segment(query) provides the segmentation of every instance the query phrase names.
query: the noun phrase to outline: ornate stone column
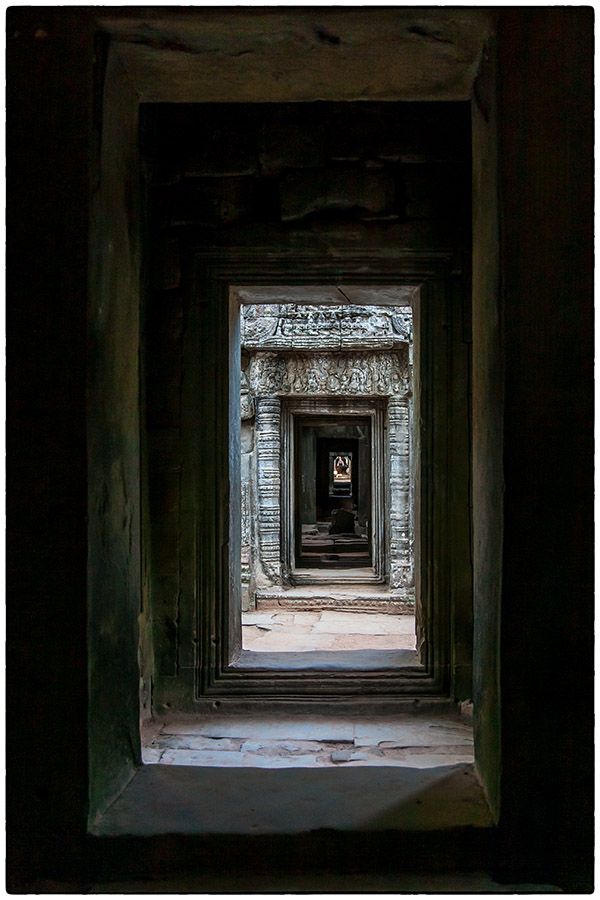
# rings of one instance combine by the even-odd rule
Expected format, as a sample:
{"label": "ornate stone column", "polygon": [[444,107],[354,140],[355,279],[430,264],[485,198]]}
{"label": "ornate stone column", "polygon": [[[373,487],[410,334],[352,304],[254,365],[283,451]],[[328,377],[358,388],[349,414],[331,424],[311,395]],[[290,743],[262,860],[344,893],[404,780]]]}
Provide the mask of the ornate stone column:
{"label": "ornate stone column", "polygon": [[258,506],[258,545],[261,574],[261,580],[265,579],[267,584],[280,583],[281,579],[281,434],[281,402],[279,397],[258,397],[256,401],[256,427]]}
{"label": "ornate stone column", "polygon": [[391,395],[388,404],[389,476],[390,491],[389,504],[389,547],[390,587],[411,589],[414,585],[414,576],[411,551],[412,541],[412,527],[410,505],[410,440],[409,401],[407,397]]}

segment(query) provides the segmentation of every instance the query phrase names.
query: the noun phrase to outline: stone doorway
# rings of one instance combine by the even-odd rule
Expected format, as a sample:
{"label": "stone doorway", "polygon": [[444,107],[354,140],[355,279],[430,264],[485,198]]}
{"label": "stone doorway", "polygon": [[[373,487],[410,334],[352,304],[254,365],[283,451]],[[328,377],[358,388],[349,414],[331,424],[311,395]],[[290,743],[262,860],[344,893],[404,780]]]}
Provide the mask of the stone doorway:
{"label": "stone doorway", "polygon": [[387,521],[390,502],[385,464],[386,403],[382,398],[358,396],[312,396],[308,394],[282,398],[281,522],[282,585],[315,584],[389,584],[389,564],[393,556],[385,544],[389,528]]}
{"label": "stone doorway", "polygon": [[299,568],[328,570],[334,578],[338,569],[371,569],[373,523],[371,519],[371,424],[368,418],[355,420],[334,414],[324,419],[313,417],[297,422],[294,437],[294,507],[293,512],[295,565]]}
{"label": "stone doorway", "polygon": [[[241,557],[243,649],[272,649],[273,639],[280,650],[357,649],[414,649],[414,457],[411,431],[413,419],[413,343],[411,302],[390,303],[390,289],[372,290],[367,302],[335,302],[312,291],[311,302],[286,302],[286,289],[268,297],[270,302],[242,305],[240,327],[241,390],[241,494],[242,528]],[[397,617],[408,616],[400,628]],[[386,303],[376,303],[385,294]]]}

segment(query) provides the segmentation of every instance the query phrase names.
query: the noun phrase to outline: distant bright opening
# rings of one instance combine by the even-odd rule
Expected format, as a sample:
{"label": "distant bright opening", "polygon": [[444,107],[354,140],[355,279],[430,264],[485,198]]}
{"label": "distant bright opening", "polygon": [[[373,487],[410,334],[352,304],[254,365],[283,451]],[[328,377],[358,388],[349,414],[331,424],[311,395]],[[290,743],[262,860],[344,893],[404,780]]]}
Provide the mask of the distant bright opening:
{"label": "distant bright opening", "polygon": [[414,609],[415,593],[414,524],[415,443],[413,436],[413,315],[410,303],[388,303],[376,304],[377,288],[370,288],[368,302],[289,302],[283,290],[282,302],[250,303],[241,306],[240,337],[241,379],[241,555],[243,648],[257,652],[306,652],[330,650],[415,649]]}

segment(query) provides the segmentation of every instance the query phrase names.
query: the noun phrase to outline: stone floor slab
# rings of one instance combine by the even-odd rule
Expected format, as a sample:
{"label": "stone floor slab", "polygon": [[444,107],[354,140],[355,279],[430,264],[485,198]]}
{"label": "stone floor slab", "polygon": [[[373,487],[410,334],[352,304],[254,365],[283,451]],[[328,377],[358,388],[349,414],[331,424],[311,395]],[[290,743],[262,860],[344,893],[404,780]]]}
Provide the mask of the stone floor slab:
{"label": "stone floor slab", "polygon": [[160,765],[187,766],[218,768],[271,768],[269,769],[315,767],[317,763],[314,754],[309,754],[289,756],[269,756],[262,754],[243,751],[195,751],[173,750],[164,752],[160,761]]}
{"label": "stone floor slab", "polygon": [[321,620],[313,626],[313,632],[316,634],[328,633],[326,634],[336,634],[375,635],[373,634],[386,635],[393,634],[395,630],[392,626],[387,627],[383,624],[377,622],[344,620],[340,621],[325,621]]}
{"label": "stone floor slab", "polygon": [[267,612],[255,611],[250,612],[242,612],[242,621],[244,626],[249,625],[255,625],[268,624],[273,621],[274,612],[272,611]]}
{"label": "stone floor slab", "polygon": [[208,737],[204,735],[181,735],[161,734],[153,741],[153,745],[160,749],[181,750],[206,751],[214,752],[227,751],[239,751],[244,742],[244,738],[218,738]]}
{"label": "stone floor slab", "polygon": [[295,613],[291,612],[281,612],[273,614],[272,621],[281,624],[290,624],[294,623],[295,617]]}
{"label": "stone floor slab", "polygon": [[402,766],[370,766],[359,761],[325,767],[240,768],[236,766],[150,765],[141,767],[120,796],[95,824],[94,833],[107,835],[130,834],[283,834],[306,833],[323,828],[346,831],[423,831],[465,827],[489,827],[492,823],[482,790],[472,765],[446,765],[422,769]]}
{"label": "stone floor slab", "polygon": [[328,650],[333,649],[331,635],[322,635],[311,633],[301,634],[272,632],[253,642],[248,649],[257,652],[309,652],[317,650]]}
{"label": "stone floor slab", "polygon": [[318,612],[296,612],[242,613],[242,634],[243,648],[257,652],[291,652],[369,650],[415,649],[414,615],[386,615],[378,613],[350,612],[330,610]]}
{"label": "stone floor slab", "polygon": [[388,723],[378,722],[368,723],[358,722],[355,727],[354,739],[356,746],[370,746],[384,742],[388,745],[392,742],[398,747],[423,746],[427,747],[445,745],[457,746],[463,744],[470,747],[472,743],[472,730],[469,726],[448,728],[441,725],[436,727],[426,722],[397,723]]}
{"label": "stone floor slab", "polygon": [[414,649],[415,639],[405,635],[392,635],[339,634],[331,636],[331,646],[326,649],[339,650],[350,650],[373,649],[387,650],[400,649]]}
{"label": "stone floor slab", "polygon": [[241,738],[247,740],[275,740],[350,741],[354,740],[355,725],[353,720],[323,717],[266,718],[227,716],[194,718],[175,720],[164,724],[160,734],[187,735],[202,735],[206,737],[227,738]]}

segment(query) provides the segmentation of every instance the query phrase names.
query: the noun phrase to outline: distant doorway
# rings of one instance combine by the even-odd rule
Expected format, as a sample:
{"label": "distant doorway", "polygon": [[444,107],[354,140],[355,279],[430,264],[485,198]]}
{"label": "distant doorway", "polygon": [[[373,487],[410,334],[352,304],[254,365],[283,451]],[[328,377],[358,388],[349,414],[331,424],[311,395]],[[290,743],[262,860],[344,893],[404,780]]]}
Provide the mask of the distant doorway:
{"label": "distant doorway", "polygon": [[372,566],[371,517],[371,435],[370,420],[366,418],[351,420],[333,416],[325,420],[300,419],[296,424],[295,475],[295,532],[296,566],[323,569],[362,568]]}
{"label": "distant doorway", "polygon": [[387,402],[385,398],[343,397],[297,398],[283,401],[281,422],[282,432],[282,555],[285,577],[290,584],[331,583],[389,583],[389,553],[386,543],[389,484],[385,464],[385,427],[387,420]]}

